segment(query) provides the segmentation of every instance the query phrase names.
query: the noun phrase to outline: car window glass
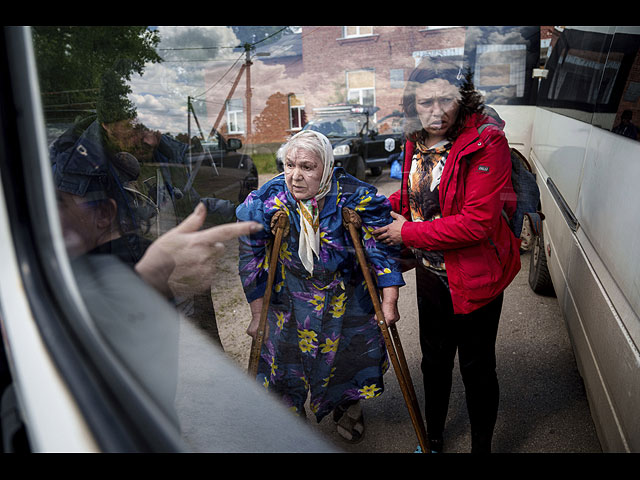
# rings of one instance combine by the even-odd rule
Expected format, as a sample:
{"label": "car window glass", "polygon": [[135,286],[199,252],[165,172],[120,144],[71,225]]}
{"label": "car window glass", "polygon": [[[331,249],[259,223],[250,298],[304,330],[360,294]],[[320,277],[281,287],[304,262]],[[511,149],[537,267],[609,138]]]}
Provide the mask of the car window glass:
{"label": "car window glass", "polygon": [[[246,369],[251,342],[245,331],[251,316],[238,272],[238,240],[231,240],[207,262],[216,262],[216,276],[202,289],[187,272],[169,289],[158,272],[141,293],[129,286],[139,273],[136,269],[149,250],[190,216],[198,204],[204,204],[207,213],[202,228],[236,222],[236,209],[250,194],[278,173],[277,149],[300,128],[316,130],[349,144],[334,145],[334,153],[347,172],[373,182],[378,175],[389,175],[387,159],[401,152],[404,118],[401,110],[402,94],[409,74],[424,56],[447,56],[463,65],[472,63],[482,92],[496,105],[534,105],[537,85],[530,72],[539,64],[541,27],[522,27],[485,31],[478,27],[217,26],[213,27],[37,26],[31,28],[39,79],[53,179],[65,245],[93,319],[119,359],[181,426],[189,425],[191,437],[207,438],[198,428],[214,428],[196,416],[216,408],[210,395],[211,372],[191,345],[211,344],[242,371]],[[548,102],[571,101],[576,80],[544,90]],[[178,319],[152,322],[169,305]],[[587,104],[609,101],[610,96],[593,96]],[[153,344],[135,351],[141,336]],[[352,170],[351,156],[364,163],[357,166]],[[582,75],[571,69],[566,72],[577,78]],[[571,42],[563,49],[575,52]]]}

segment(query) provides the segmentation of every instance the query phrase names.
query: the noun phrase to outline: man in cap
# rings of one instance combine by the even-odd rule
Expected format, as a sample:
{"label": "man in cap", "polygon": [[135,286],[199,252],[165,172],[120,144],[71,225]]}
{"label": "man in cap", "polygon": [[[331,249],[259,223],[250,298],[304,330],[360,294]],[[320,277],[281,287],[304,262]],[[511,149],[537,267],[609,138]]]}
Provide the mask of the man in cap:
{"label": "man in cap", "polygon": [[113,152],[101,124],[89,118],[71,128],[55,141],[50,151],[61,221],[66,248],[72,257],[94,253],[111,253],[133,267],[142,277],[167,296],[185,295],[204,292],[210,287],[216,263],[208,260],[220,253],[223,241],[246,234],[259,227],[251,222],[222,225],[200,231],[207,212],[203,204],[199,203],[192,214],[175,227],[159,237],[153,244],[142,236],[156,212],[154,203],[144,193],[138,178],[140,169],[137,159],[127,152]]}

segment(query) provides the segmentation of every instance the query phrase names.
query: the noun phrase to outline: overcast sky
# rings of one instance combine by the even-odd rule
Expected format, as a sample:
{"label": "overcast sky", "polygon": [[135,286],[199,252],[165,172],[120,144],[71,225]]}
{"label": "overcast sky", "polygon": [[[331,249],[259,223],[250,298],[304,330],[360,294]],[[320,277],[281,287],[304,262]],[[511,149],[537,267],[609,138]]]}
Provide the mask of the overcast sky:
{"label": "overcast sky", "polygon": [[[132,77],[131,87],[133,92],[129,98],[136,104],[139,120],[149,128],[174,134],[187,132],[187,96],[197,97],[207,89],[203,81],[203,72],[205,68],[223,62],[231,67],[237,59],[243,55],[236,47],[241,43],[233,32],[230,27],[219,26],[207,27],[189,26],[173,27],[157,26],[161,40],[157,51],[165,61],[159,64],[148,65],[143,75]],[[233,80],[235,73],[227,76],[220,85],[221,89]],[[195,102],[196,113],[205,106],[200,102]],[[192,135],[195,127],[192,121]]]}

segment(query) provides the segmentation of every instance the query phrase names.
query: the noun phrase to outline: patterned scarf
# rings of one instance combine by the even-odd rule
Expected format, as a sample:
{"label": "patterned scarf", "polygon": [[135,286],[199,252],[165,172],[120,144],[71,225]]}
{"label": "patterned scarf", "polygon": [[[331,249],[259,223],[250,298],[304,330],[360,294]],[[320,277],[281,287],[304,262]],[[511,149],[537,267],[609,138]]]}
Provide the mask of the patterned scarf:
{"label": "patterned scarf", "polygon": [[[444,140],[431,147],[427,147],[420,142],[417,142],[410,171],[409,182],[409,199],[412,221],[416,222],[431,221],[441,217],[441,210],[439,198],[439,186],[442,174],[451,146],[450,141]],[[446,270],[443,253],[439,251],[412,249],[424,266],[440,274]]]}

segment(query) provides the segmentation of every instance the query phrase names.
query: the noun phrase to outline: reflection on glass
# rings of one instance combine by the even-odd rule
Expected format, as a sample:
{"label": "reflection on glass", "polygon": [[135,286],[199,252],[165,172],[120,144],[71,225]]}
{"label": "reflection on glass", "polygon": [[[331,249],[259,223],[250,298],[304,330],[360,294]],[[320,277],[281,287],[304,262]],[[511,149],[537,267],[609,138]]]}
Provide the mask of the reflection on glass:
{"label": "reflection on glass", "polygon": [[[335,155],[351,155],[364,161],[371,179],[379,177],[389,158],[401,152],[403,116],[400,107],[405,80],[422,56],[447,56],[475,68],[475,81],[491,103],[527,103],[532,86],[530,56],[540,53],[539,27],[514,27],[482,33],[480,27],[343,27],[339,26],[135,27],[71,27],[33,27],[33,35],[61,218],[69,251],[74,256],[97,251],[121,258],[134,269],[144,254],[189,217],[199,203],[205,206],[203,227],[236,223],[236,207],[264,182],[277,174],[276,150],[300,129],[314,129],[331,138],[347,136],[354,141],[335,150]],[[216,275],[204,288],[181,288],[165,295],[182,315],[182,321],[197,327],[242,369],[246,369],[251,339],[245,333],[251,317],[238,270],[238,241],[232,238],[215,258],[199,263],[215,263]],[[180,343],[180,379],[176,402],[182,427],[197,430],[199,421],[215,409],[214,398],[189,399],[197,383],[206,398],[211,382],[208,366],[191,356],[187,345]],[[371,114],[331,116],[328,108],[366,106]],[[548,98],[556,98],[569,82],[551,87]],[[580,74],[567,66],[564,82]],[[181,342],[197,342],[189,334],[179,338]],[[581,52],[569,58],[585,59]],[[364,176],[364,165],[358,165],[358,172]]]}
{"label": "reflection on glass", "polygon": [[620,27],[580,27],[554,30],[551,45],[551,53],[546,65],[549,75],[540,83],[539,104],[568,116],[591,123],[595,126],[634,138],[633,118],[637,113],[637,102],[640,80],[637,66],[639,61],[638,54],[640,47],[640,31],[635,27],[626,28]]}
{"label": "reflection on glass", "polygon": [[611,132],[636,140],[638,139],[638,130],[637,126],[633,122],[633,112],[630,110],[624,110],[620,118],[620,123],[615,126]]}

